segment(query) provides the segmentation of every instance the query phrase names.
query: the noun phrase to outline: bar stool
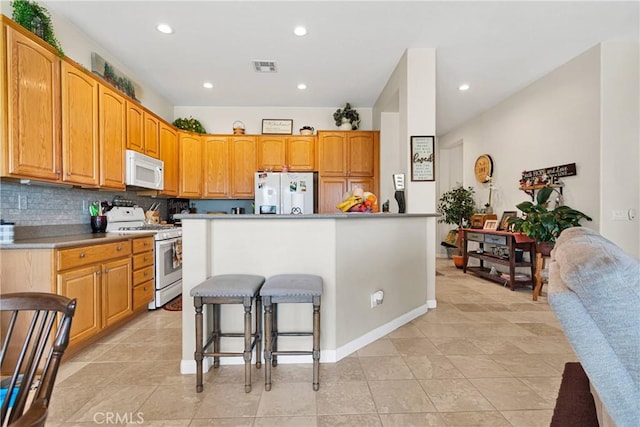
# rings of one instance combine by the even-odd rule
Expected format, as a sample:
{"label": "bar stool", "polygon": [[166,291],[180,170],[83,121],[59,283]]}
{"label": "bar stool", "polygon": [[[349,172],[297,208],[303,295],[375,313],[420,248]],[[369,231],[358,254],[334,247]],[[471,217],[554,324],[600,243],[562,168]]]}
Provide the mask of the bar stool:
{"label": "bar stool", "polygon": [[[190,294],[194,299],[195,312],[196,346],[195,356],[196,366],[196,392],[201,392],[203,388],[203,360],[205,356],[214,357],[214,368],[218,368],[220,356],[239,357],[244,357],[245,369],[245,392],[251,392],[251,367],[252,351],[255,345],[257,358],[255,367],[260,368],[260,362],[262,333],[260,289],[265,280],[263,276],[235,274],[212,276],[192,289]],[[244,333],[221,333],[220,304],[244,304]],[[220,352],[220,337],[244,337],[244,352]],[[213,309],[211,325],[211,333],[203,345],[203,308],[204,304],[211,304]],[[255,333],[252,333],[252,307],[254,300],[256,305]],[[213,346],[212,352],[208,350]]]}
{"label": "bar stool", "polygon": [[[319,388],[320,331],[320,315],[321,297],[323,290],[323,281],[320,276],[305,274],[284,274],[270,277],[265,282],[260,292],[265,312],[265,348],[264,352],[265,364],[265,391],[271,391],[271,366],[277,366],[277,356],[281,354],[296,355],[313,355],[313,388],[316,392]],[[278,332],[277,308],[279,303],[313,303],[313,332]],[[278,350],[278,336],[313,336],[313,351],[286,351]]]}

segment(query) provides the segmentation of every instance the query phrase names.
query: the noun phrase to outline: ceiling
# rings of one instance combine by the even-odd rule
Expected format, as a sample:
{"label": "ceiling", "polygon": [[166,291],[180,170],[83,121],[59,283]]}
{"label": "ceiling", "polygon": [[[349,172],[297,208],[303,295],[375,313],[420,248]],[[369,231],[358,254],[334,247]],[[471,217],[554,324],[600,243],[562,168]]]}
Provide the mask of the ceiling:
{"label": "ceiling", "polygon": [[[106,0],[78,1],[41,1],[56,15],[64,16],[131,70],[136,76],[175,106],[292,107],[338,107],[349,101],[356,109],[372,107],[405,50],[409,48],[436,48],[437,68],[436,89],[437,135],[444,134],[600,42],[612,40],[639,40],[639,2],[517,1],[484,2],[436,1],[165,1],[143,0],[122,2]],[[277,73],[258,73],[253,70],[252,60],[272,60],[277,62]],[[162,21],[174,27],[173,35],[161,35],[154,27]],[[309,33],[304,37],[294,36],[293,30],[296,25],[305,25]],[[469,83],[470,89],[464,93],[457,89],[461,83]],[[203,89],[203,81],[213,82],[213,89]],[[303,91],[296,88],[302,81],[309,87]]]}

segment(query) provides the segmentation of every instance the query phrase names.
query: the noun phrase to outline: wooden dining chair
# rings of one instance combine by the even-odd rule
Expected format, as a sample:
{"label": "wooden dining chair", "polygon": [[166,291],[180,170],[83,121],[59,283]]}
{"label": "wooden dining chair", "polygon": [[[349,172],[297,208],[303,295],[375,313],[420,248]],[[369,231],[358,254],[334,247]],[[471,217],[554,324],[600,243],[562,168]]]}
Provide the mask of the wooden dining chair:
{"label": "wooden dining chair", "polygon": [[44,426],[57,373],[63,355],[68,345],[72,320],[76,306],[76,300],[55,294],[34,292],[4,294],[0,295],[0,330],[2,338],[2,347],[0,355],[0,366],[2,377],[1,385],[2,393],[0,426]]}

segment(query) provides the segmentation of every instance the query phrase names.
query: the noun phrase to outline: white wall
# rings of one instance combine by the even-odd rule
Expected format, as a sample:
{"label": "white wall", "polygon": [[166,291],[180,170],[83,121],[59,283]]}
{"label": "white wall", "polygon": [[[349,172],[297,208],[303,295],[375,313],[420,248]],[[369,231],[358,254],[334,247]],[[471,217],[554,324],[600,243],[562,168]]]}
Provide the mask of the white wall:
{"label": "white wall", "polygon": [[[616,243],[629,253],[640,257],[640,222],[637,218],[640,207],[640,118],[639,95],[640,91],[639,54],[639,44],[609,42],[602,45],[601,54],[601,97],[602,101],[601,132],[602,143],[601,150],[601,178],[600,189],[601,195],[600,230],[603,235]],[[620,211],[626,219],[613,220],[613,211]],[[636,220],[630,220],[628,216],[629,210],[636,210]]]}
{"label": "white wall", "polygon": [[[175,106],[173,114],[175,118],[192,116],[200,121],[208,133],[231,134],[233,129],[233,122],[238,121],[244,122],[246,134],[261,134],[262,119],[293,119],[293,134],[297,135],[301,126],[311,126],[318,130],[338,130],[333,119],[333,114],[337,108],[264,107],[219,107],[197,106]],[[371,115],[371,108],[362,108],[352,105],[358,112],[361,120],[360,130],[372,130]]]}
{"label": "white wall", "polygon": [[577,176],[562,178],[565,184],[564,193],[566,204],[587,214],[595,220],[587,225],[598,230],[600,225],[600,48],[594,47],[457,129],[439,138],[440,145],[447,146],[463,141],[463,165],[464,185],[472,185],[476,190],[476,201],[480,207],[488,201],[488,185],[478,183],[473,174],[475,160],[480,154],[489,153],[494,160],[495,174],[495,188],[492,200],[494,211],[499,217],[504,210],[514,210],[517,203],[527,200],[528,196],[518,189],[521,171],[536,169],[569,163],[577,163]]}

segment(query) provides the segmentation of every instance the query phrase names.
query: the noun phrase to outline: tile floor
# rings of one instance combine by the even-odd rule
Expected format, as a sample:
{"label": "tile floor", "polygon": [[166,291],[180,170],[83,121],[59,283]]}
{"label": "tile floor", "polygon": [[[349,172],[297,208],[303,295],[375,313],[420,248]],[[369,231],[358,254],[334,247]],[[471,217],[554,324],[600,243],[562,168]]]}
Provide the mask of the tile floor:
{"label": "tile floor", "polygon": [[311,386],[311,365],[281,365],[274,369],[274,382],[272,392],[263,392],[263,370],[254,370],[252,393],[244,393],[242,366],[223,366],[206,374],[204,392],[195,394],[195,376],[179,374],[181,352],[181,314],[162,310],[146,313],[122,329],[75,356],[63,365],[54,391],[47,426],[123,425],[170,426],[519,426],[549,426],[565,362],[577,360],[543,295],[537,302],[531,301],[531,289],[512,291],[499,285],[456,270],[449,260],[438,260],[437,293],[438,307],[337,363],[321,365],[321,389],[314,393]]}

